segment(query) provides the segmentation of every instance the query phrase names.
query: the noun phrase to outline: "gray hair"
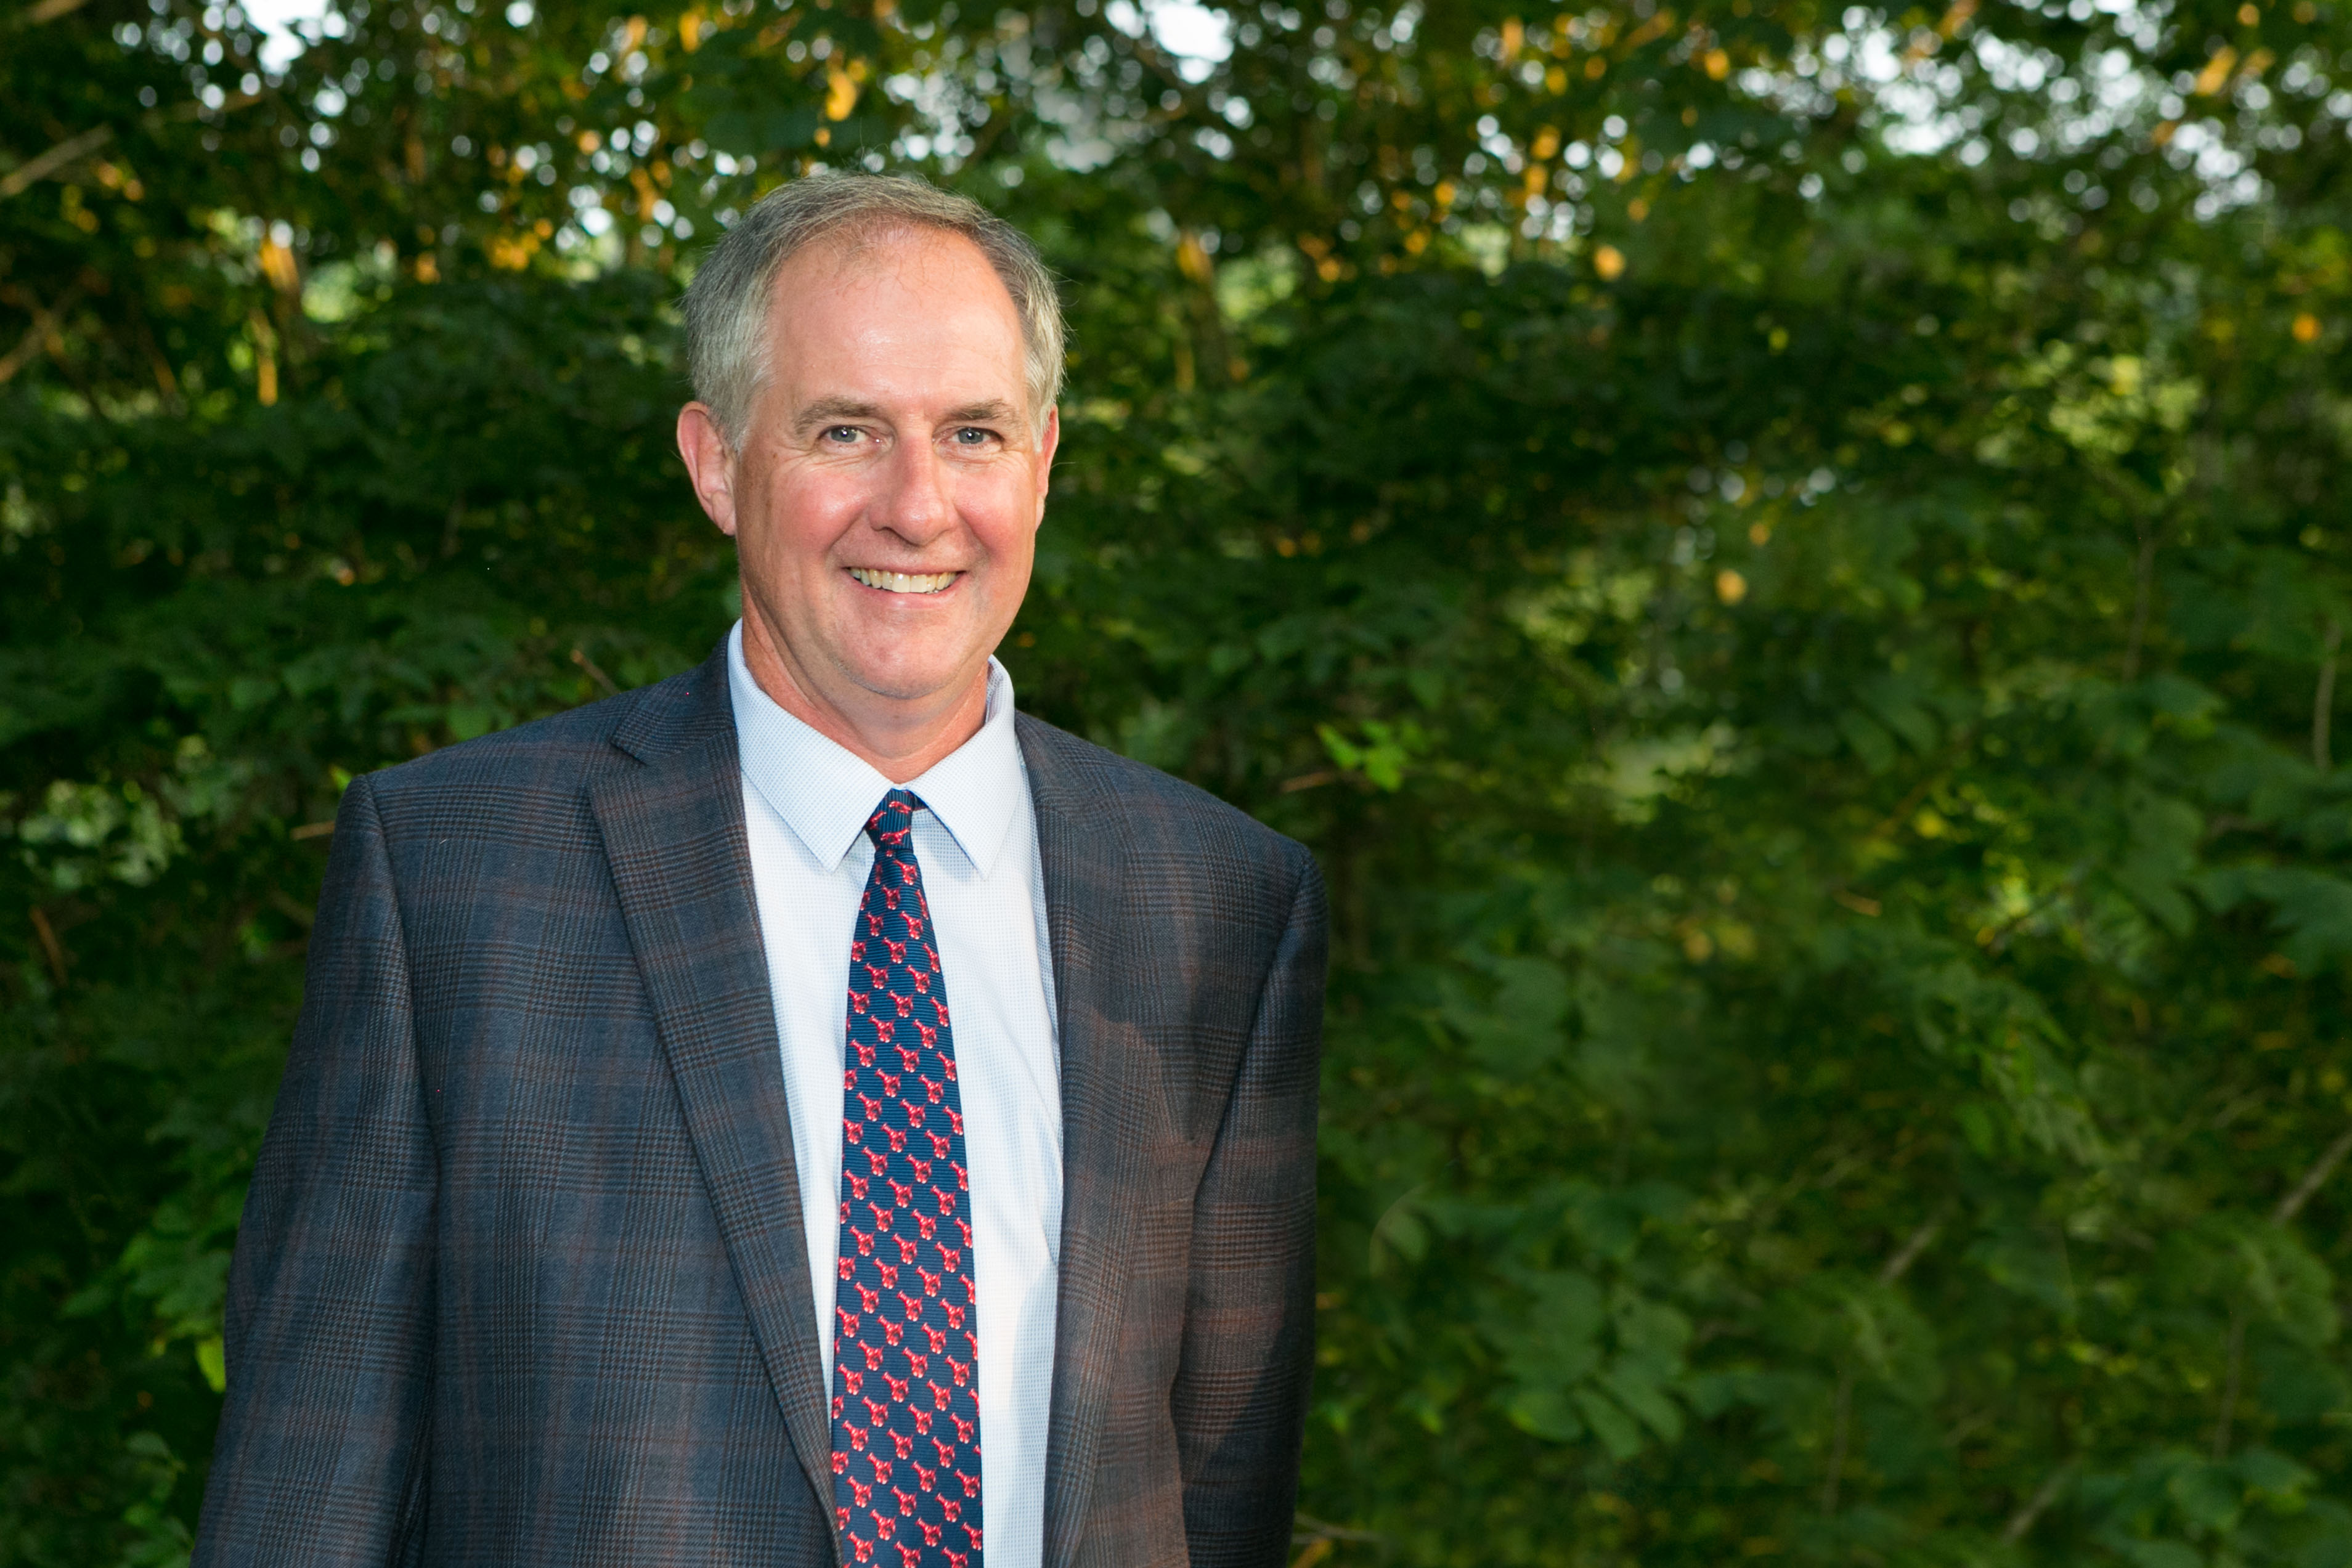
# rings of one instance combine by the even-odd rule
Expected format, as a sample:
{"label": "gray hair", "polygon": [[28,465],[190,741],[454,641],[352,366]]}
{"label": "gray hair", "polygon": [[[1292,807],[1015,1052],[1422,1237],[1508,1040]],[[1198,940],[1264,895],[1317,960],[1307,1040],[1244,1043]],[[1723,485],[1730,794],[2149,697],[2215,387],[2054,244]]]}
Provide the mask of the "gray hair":
{"label": "gray hair", "polygon": [[978,204],[909,176],[827,173],[793,180],[760,199],[709,254],[686,291],[682,306],[690,376],[697,397],[710,407],[730,446],[740,448],[757,392],[768,375],[768,319],[775,278],[793,255],[821,239],[910,226],[958,234],[979,247],[1011,296],[1021,323],[1031,416],[1041,429],[1062,388],[1065,328],[1053,276],[1026,235]]}

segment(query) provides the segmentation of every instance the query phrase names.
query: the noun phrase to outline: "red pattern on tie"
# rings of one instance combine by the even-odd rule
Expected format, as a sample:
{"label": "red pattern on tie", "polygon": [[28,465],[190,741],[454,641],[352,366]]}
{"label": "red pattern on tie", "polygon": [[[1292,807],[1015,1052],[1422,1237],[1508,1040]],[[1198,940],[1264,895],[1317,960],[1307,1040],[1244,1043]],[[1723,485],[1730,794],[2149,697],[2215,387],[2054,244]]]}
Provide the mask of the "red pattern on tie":
{"label": "red pattern on tie", "polygon": [[851,939],[844,1087],[844,1134],[831,1410],[835,1514],[851,1562],[896,1568],[982,1568],[976,1314],[963,1120],[943,976],[910,831],[919,799],[894,788],[866,825],[877,852]]}

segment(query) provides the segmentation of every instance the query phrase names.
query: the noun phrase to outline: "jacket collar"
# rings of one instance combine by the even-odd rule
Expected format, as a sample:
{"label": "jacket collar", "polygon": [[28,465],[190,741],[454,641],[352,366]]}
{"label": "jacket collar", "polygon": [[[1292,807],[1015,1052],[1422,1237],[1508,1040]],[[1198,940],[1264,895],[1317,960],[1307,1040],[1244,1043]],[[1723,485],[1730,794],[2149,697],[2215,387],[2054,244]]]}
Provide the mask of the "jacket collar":
{"label": "jacket collar", "polygon": [[770,982],[753,894],[723,647],[698,669],[646,690],[612,734],[613,744],[642,765],[606,772],[589,788],[621,909],[719,1227],[765,1369],[782,1406],[791,1443],[830,1525],[833,1520],[830,1436]]}
{"label": "jacket collar", "polygon": [[1143,1098],[1153,1078],[1139,1060],[1139,1006],[1150,992],[1154,956],[1128,939],[1129,835],[1092,747],[1024,715],[1017,727],[1034,800],[1059,1019],[1064,1139],[1064,1200],[1045,1479],[1045,1568],[1069,1568],[1082,1542],[1118,1356],[1118,1343],[1142,1186],[1141,1154],[1148,1135]]}
{"label": "jacket collar", "polygon": [[731,752],[735,728],[728,695],[726,648],[723,641],[698,667],[629,695],[628,706],[610,737],[613,746],[644,764],[656,764],[679,751],[723,739]]}

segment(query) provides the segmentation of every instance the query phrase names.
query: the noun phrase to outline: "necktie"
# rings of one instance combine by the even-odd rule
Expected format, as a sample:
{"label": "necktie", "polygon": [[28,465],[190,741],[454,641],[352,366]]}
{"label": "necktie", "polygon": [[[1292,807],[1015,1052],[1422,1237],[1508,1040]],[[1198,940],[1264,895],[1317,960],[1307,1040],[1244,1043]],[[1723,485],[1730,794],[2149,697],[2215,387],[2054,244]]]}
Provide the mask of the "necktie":
{"label": "necktie", "polygon": [[855,1563],[879,1563],[889,1568],[981,1568],[982,1558],[976,1317],[964,1130],[944,978],[910,831],[919,799],[898,788],[886,795],[866,826],[876,852],[851,940],[844,1076],[844,1135],[831,1411],[835,1514]]}

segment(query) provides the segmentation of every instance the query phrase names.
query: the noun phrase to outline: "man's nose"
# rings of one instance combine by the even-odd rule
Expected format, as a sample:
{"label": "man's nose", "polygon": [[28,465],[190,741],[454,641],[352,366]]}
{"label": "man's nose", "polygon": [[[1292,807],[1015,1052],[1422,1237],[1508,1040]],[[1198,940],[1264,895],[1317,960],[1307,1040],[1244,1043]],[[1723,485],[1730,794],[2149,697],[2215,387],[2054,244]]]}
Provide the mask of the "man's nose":
{"label": "man's nose", "polygon": [[919,548],[946,530],[953,523],[954,505],[947,465],[932,443],[924,440],[901,443],[891,457],[884,495],[878,500],[877,524]]}

